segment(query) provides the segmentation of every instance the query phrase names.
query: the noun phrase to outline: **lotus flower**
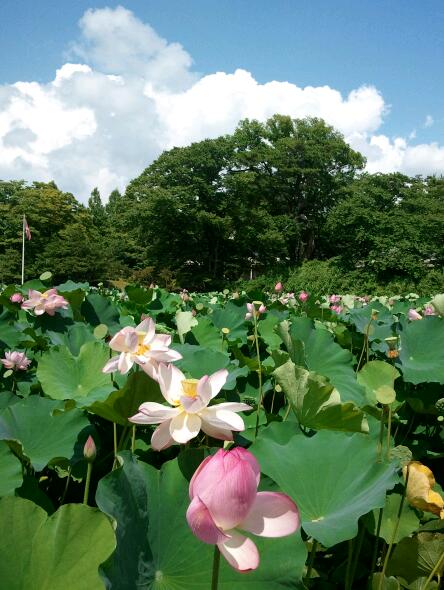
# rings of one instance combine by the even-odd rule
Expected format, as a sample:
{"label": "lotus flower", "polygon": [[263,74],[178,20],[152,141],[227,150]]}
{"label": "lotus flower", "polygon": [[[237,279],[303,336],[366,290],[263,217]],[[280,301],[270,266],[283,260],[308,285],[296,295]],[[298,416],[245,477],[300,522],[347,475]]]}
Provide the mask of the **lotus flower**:
{"label": "lotus flower", "polygon": [[240,530],[264,537],[280,537],[292,534],[299,528],[300,522],[298,509],[292,499],[283,493],[271,492],[257,492],[260,476],[260,467],[254,456],[242,447],[227,451],[221,449],[213,456],[205,458],[190,481],[189,491],[191,502],[186,515],[188,523],[194,535],[204,542],[210,544],[216,544],[230,565],[237,570],[243,572],[256,569],[259,564],[259,554],[256,546],[252,540],[244,535]]}
{"label": "lotus flower", "polygon": [[431,305],[427,305],[424,310],[424,315],[427,316],[435,315],[435,311],[434,309]]}
{"label": "lotus flower", "polygon": [[0,360],[0,362],[4,365],[6,369],[15,370],[27,370],[31,362],[26,356],[24,352],[10,351],[5,353],[5,358]]}
{"label": "lotus flower", "polygon": [[342,307],[339,305],[333,305],[330,307],[331,311],[335,312],[336,314],[340,314],[342,310]]}
{"label": "lotus flower", "polygon": [[31,288],[28,293],[28,299],[21,304],[21,308],[27,310],[33,309],[36,316],[46,313],[51,316],[54,316],[57,309],[67,309],[69,304],[62,296],[57,294],[57,290],[53,288],[42,293]]}
{"label": "lotus flower", "polygon": [[283,286],[281,282],[277,282],[274,288],[274,289],[276,293],[280,293],[283,289]]}
{"label": "lotus flower", "polygon": [[266,312],[266,308],[262,303],[258,302],[257,303],[259,306],[257,310],[254,304],[255,303],[248,303],[246,304],[247,308],[247,312],[245,316],[246,321],[247,320],[251,320],[253,317],[257,317],[262,314]]}
{"label": "lotus flower", "polygon": [[303,302],[305,302],[309,297],[309,293],[302,291],[301,293],[300,291],[299,297],[298,295],[300,301]]}
{"label": "lotus flower", "polygon": [[233,440],[232,431],[244,431],[244,421],[235,412],[250,410],[250,406],[242,403],[229,402],[217,404],[211,407],[207,407],[210,401],[219,393],[226,381],[229,372],[225,369],[218,371],[209,376],[205,376],[200,379],[187,379],[183,373],[175,366],[161,363],[158,370],[158,380],[162,394],[166,400],[172,407],[167,407],[161,404],[153,402],[144,402],[139,408],[139,413],[129,418],[130,422],[141,424],[160,424],[153,434],[151,441],[152,448],[159,451],[169,447],[176,442],[183,444],[197,436],[200,430],[212,437],[223,440]]}
{"label": "lotus flower", "polygon": [[422,319],[422,317],[414,308],[408,310],[408,319],[412,321],[418,320]]}
{"label": "lotus flower", "polygon": [[22,303],[24,300],[24,298],[21,293],[15,293],[10,296],[10,301],[13,303]]}
{"label": "lotus flower", "polygon": [[155,334],[155,322],[150,318],[145,318],[140,324],[135,327],[125,327],[118,332],[111,340],[109,344],[110,348],[115,351],[120,352],[120,355],[111,358],[101,371],[107,373],[118,371],[122,374],[126,374],[132,367],[135,364],[139,365],[151,378],[157,380],[157,371],[160,362],[172,362],[182,358],[181,354],[168,348],[171,342],[171,336],[164,334]]}
{"label": "lotus flower", "polygon": [[341,300],[341,296],[333,294],[329,298],[330,303],[331,303],[335,304],[340,302]]}

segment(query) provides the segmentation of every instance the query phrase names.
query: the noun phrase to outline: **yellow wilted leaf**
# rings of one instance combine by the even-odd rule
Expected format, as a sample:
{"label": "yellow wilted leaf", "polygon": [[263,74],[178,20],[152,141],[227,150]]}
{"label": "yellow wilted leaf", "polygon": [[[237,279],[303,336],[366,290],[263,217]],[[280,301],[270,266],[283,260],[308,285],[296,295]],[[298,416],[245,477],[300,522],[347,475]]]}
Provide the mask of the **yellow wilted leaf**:
{"label": "yellow wilted leaf", "polygon": [[406,494],[407,500],[412,507],[435,514],[444,519],[444,500],[440,494],[431,489],[435,484],[435,479],[431,470],[426,466],[416,461],[411,461],[409,464],[403,467],[403,473],[405,480],[407,475],[407,469],[409,470],[409,474]]}

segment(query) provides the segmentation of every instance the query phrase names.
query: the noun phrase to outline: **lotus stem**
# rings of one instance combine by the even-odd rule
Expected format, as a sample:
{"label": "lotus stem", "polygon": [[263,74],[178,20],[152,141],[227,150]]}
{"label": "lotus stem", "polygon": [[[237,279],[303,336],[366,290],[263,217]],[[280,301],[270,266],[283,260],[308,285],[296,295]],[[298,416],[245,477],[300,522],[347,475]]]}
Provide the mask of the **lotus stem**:
{"label": "lotus stem", "polygon": [[373,575],[374,569],[375,571],[378,550],[379,542],[380,529],[381,529],[383,513],[383,509],[382,507],[379,511],[378,521],[377,526],[376,533],[376,537],[374,549],[372,558],[371,569],[371,574],[369,575]]}
{"label": "lotus stem", "polygon": [[135,449],[135,444],[136,430],[136,426],[135,423],[132,427],[131,440],[131,451],[134,455]]}
{"label": "lotus stem", "polygon": [[359,558],[361,551],[364,538],[365,534],[365,528],[362,523],[363,522],[358,522],[359,530],[357,541],[356,549],[353,558],[352,566],[350,574],[350,590],[353,586],[353,583]]}
{"label": "lotus stem", "polygon": [[83,504],[86,505],[88,504],[89,489],[90,485],[92,469],[92,462],[88,462],[87,467],[87,473],[84,492]]}
{"label": "lotus stem", "polygon": [[307,567],[306,579],[310,579],[316,555],[317,548],[318,544],[317,540],[313,539]]}
{"label": "lotus stem", "polygon": [[344,586],[345,590],[350,590],[351,586],[351,575],[353,556],[353,539],[348,540],[348,550],[347,565],[346,569],[345,582]]}
{"label": "lotus stem", "polygon": [[432,580],[434,576],[438,573],[441,566],[443,565],[444,561],[444,551],[443,551],[440,557],[440,558],[435,565],[433,569],[426,580],[425,584],[422,589],[423,590],[427,590],[429,584]]}
{"label": "lotus stem", "polygon": [[259,429],[260,411],[262,404],[263,399],[262,382],[262,371],[259,346],[257,324],[257,318],[255,313],[254,316],[254,332],[256,352],[257,359],[258,365],[259,393],[259,397],[257,407],[257,411],[255,431],[255,440],[257,437]]}
{"label": "lotus stem", "polygon": [[219,549],[217,545],[215,545],[214,551],[213,562],[212,579],[211,586],[211,590],[217,590],[218,588],[219,575],[220,563],[220,553]]}
{"label": "lotus stem", "polygon": [[388,411],[387,432],[387,441],[386,458],[388,463],[390,460],[390,451],[391,439],[390,441],[391,433],[392,412],[391,404],[388,404]]}

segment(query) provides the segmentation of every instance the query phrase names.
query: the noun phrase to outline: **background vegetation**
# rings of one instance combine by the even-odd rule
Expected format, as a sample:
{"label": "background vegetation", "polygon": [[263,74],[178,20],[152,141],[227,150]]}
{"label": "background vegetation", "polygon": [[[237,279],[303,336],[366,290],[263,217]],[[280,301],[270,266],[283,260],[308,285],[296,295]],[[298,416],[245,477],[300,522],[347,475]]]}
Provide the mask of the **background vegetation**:
{"label": "background vegetation", "polygon": [[265,123],[244,119],[233,134],[166,151],[129,184],[124,194],[114,190],[103,205],[98,189],[93,190],[87,206],[80,204],[72,194],[61,192],[53,182],[0,181],[0,282],[19,281],[21,253],[21,219],[24,212],[32,231],[32,240],[27,243],[26,273],[28,277],[50,269],[56,281],[73,280],[103,281],[121,279],[148,284],[154,281],[167,288],[215,289],[248,281],[253,275],[257,287],[270,288],[275,280],[284,279],[288,290],[375,292],[414,292],[429,294],[444,289],[444,178],[411,178],[401,174],[364,174],[365,158],[345,143],[343,136],[318,118],[294,120],[277,114]]}

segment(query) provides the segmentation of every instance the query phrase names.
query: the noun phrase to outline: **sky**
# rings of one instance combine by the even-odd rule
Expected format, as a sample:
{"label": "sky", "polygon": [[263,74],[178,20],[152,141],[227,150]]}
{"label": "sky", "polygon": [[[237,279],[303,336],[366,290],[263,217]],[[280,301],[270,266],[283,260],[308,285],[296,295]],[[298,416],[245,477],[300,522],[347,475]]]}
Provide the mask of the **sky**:
{"label": "sky", "polygon": [[84,202],[96,185],[105,201],[114,188],[122,189],[165,149],[232,132],[241,118],[265,120],[276,112],[294,117],[319,116],[343,133],[350,145],[366,155],[368,172],[400,171],[409,174],[444,174],[444,2],[440,0],[272,0],[130,0],[119,2],[86,0],[0,0],[0,179],[52,180]]}

